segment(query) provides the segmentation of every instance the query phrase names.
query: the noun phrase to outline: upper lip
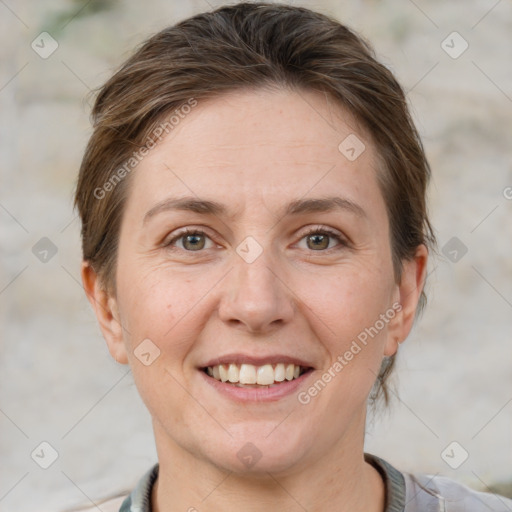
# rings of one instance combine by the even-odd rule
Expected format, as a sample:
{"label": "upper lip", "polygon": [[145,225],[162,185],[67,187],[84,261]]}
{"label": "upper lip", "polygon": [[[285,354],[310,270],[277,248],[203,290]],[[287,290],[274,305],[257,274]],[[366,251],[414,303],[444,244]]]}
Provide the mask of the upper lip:
{"label": "upper lip", "polygon": [[296,357],[282,354],[270,354],[266,356],[257,356],[259,357],[238,353],[234,353],[221,356],[211,359],[204,364],[200,366],[202,368],[211,367],[222,364],[250,364],[256,366],[262,366],[266,364],[276,364],[280,363],[289,364],[293,364],[307,368],[313,368],[313,365],[307,361]]}

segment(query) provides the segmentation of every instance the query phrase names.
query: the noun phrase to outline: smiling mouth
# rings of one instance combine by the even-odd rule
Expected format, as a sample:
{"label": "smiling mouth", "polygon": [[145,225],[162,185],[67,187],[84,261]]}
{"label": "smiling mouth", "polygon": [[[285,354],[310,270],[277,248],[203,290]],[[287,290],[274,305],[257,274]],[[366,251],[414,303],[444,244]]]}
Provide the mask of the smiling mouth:
{"label": "smiling mouth", "polygon": [[210,377],[220,382],[234,385],[238,387],[261,388],[272,387],[277,386],[284,382],[291,381],[297,379],[306,373],[314,369],[310,367],[305,367],[289,363],[266,364],[261,366],[257,366],[250,364],[238,364],[232,363],[205,367],[202,370]]}

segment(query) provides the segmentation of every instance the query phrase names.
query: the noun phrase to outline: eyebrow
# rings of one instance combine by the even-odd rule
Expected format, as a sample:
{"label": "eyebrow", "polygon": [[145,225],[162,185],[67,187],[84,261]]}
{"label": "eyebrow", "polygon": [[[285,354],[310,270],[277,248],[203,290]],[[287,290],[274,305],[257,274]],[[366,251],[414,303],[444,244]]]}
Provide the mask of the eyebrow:
{"label": "eyebrow", "polygon": [[[285,206],[283,216],[291,216],[312,213],[326,213],[337,210],[347,211],[354,214],[359,217],[363,218],[367,217],[366,213],[363,208],[356,203],[348,199],[339,197],[325,197],[323,198],[301,199],[292,201]],[[162,201],[150,209],[144,216],[143,223],[145,223],[151,218],[160,213],[168,211],[188,211],[204,215],[225,216],[229,213],[226,206],[221,203],[215,201],[193,197],[183,197],[181,198],[169,198]],[[231,216],[235,217],[236,213]]]}

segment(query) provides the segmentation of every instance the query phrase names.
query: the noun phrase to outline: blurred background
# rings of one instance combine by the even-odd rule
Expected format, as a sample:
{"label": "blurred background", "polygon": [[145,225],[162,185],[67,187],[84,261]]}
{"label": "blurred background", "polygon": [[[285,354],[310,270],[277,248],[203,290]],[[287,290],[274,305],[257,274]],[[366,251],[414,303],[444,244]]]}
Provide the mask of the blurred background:
{"label": "blurred background", "polygon": [[[75,0],[0,0],[0,149],[0,258],[0,511],[42,512],[60,510],[131,488],[156,459],[149,415],[140,401],[129,371],[111,360],[80,283],[79,221],[72,209],[72,196],[81,156],[90,133],[88,92],[102,84],[138,43],[165,26],[223,3],[212,0],[121,0],[117,1]],[[439,256],[433,260],[427,290],[430,303],[407,342],[400,348],[393,405],[367,422],[366,451],[379,455],[402,470],[445,475],[482,490],[496,485],[504,493],[512,477],[512,2],[496,0],[471,0],[444,2],[437,0],[325,0],[293,2],[333,15],[371,41],[381,59],[404,85],[433,169],[429,206],[440,245]]]}

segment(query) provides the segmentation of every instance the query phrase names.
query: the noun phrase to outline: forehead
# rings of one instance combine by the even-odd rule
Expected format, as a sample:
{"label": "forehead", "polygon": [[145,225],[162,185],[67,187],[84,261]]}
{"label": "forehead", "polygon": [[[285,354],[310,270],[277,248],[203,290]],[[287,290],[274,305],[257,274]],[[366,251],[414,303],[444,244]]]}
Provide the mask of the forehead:
{"label": "forehead", "polygon": [[134,177],[135,185],[131,190],[135,200],[154,205],[170,195],[175,197],[196,196],[212,198],[217,196],[232,205],[233,215],[240,213],[236,208],[262,202],[270,208],[282,208],[282,204],[310,195],[315,197],[342,194],[346,199],[372,206],[382,201],[376,180],[376,160],[372,143],[350,114],[323,94],[311,91],[267,90],[249,90],[229,93],[206,101],[198,102],[149,153],[138,166]]}

